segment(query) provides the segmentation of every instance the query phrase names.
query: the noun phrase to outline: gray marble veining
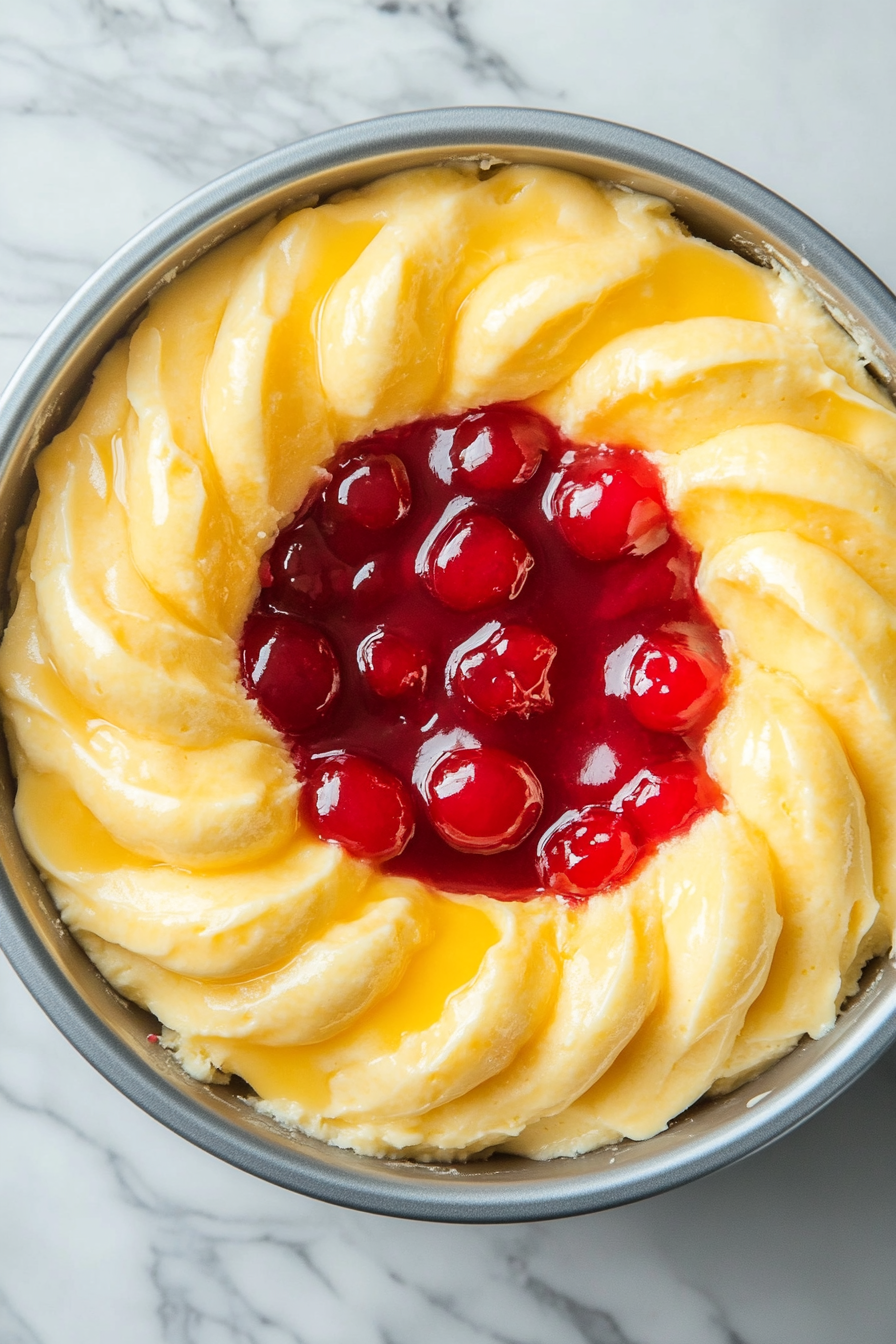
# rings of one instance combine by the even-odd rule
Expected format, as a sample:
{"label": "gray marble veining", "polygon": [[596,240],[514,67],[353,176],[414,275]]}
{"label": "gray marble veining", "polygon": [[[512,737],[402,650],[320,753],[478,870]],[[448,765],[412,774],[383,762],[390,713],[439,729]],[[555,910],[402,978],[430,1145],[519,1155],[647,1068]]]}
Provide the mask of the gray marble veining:
{"label": "gray marble veining", "polygon": [[[896,1185],[891,1164],[896,1068],[891,1058],[806,1128],[739,1167],[643,1205],[559,1224],[477,1229],[404,1224],[315,1204],[239,1173],[189,1146],[131,1106],[74,1054],[3,964],[0,979],[0,1344],[358,1344],[834,1344],[848,1338],[884,1344],[896,1334],[891,1221]],[[896,31],[896,10],[879,0],[856,12],[840,0],[755,0],[748,8],[709,0],[610,2],[598,0],[207,0],[5,0],[0,6],[0,382],[79,282],[136,229],[195,186],[252,155],[340,122],[421,106],[474,102],[559,106],[630,122],[694,145],[756,175],[814,213],[892,282],[896,272],[890,229],[896,194],[886,136],[896,110],[896,87],[888,72]]]}

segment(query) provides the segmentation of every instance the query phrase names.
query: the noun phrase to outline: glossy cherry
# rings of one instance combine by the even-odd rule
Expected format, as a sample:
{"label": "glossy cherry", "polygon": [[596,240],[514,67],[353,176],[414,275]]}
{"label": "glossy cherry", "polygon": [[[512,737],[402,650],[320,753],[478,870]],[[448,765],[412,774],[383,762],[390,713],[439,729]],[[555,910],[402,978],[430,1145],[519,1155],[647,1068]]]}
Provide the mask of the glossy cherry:
{"label": "glossy cherry", "polygon": [[405,465],[399,457],[393,454],[366,453],[351,458],[336,470],[324,496],[326,514],[336,524],[349,524],[371,531],[381,531],[395,525],[407,515],[411,505],[411,489]]}
{"label": "glossy cherry", "polygon": [[418,646],[411,641],[387,630],[379,629],[362,641],[358,649],[358,664],[368,685],[375,694],[385,699],[396,699],[424,690],[428,670],[425,656]]}
{"label": "glossy cherry", "polygon": [[379,555],[358,566],[353,575],[349,597],[349,604],[352,610],[359,613],[375,610],[387,597],[395,582],[395,575],[388,556]]}
{"label": "glossy cherry", "polygon": [[640,771],[621,792],[619,801],[622,813],[640,837],[648,839],[655,835],[672,836],[689,827],[699,816],[721,803],[721,791],[708,775],[700,757],[675,760]]}
{"label": "glossy cherry", "polygon": [[603,573],[603,580],[595,608],[596,614],[605,620],[611,621],[639,611],[645,611],[652,607],[665,607],[674,599],[677,592],[687,593],[689,577],[686,567],[681,564],[680,545],[676,538],[671,538],[646,556],[629,556],[608,564]]}
{"label": "glossy cherry", "polygon": [[552,700],[549,679],[550,668],[557,653],[557,646],[539,631],[526,626],[494,622],[484,627],[449,658],[449,674],[455,689],[484,714],[495,720],[511,713],[524,718],[551,708]]}
{"label": "glossy cherry", "polygon": [[643,641],[632,659],[626,682],[626,699],[633,715],[644,726],[657,732],[686,734],[705,724],[718,707],[723,670],[680,636],[660,632]]}
{"label": "glossy cherry", "polygon": [[345,599],[351,591],[353,571],[330,551],[314,519],[306,518],[281,534],[265,559],[261,574],[262,586],[269,589],[268,604],[270,608],[288,614],[302,615],[324,610]]}
{"label": "glossy cherry", "polygon": [[408,790],[394,774],[376,762],[355,754],[341,753],[321,760],[310,776],[303,791],[310,823],[320,838],[340,844],[355,857],[373,861],[385,861],[399,855],[413,835],[415,814]]}
{"label": "glossy cherry", "polygon": [[340,685],[340,670],[334,651],[326,636],[314,627],[293,618],[251,614],[244,628],[241,649],[243,680],[249,695],[258,700],[266,715],[285,733],[298,734],[320,722],[337,696]]}
{"label": "glossy cherry", "polygon": [[451,459],[459,486],[478,491],[505,490],[523,484],[532,478],[540,466],[543,454],[551,447],[555,437],[545,419],[523,406],[506,405],[493,407],[469,414],[455,430],[451,451]]}
{"label": "glossy cherry", "polygon": [[631,451],[605,448],[575,456],[549,485],[546,502],[566,542],[579,554],[592,561],[609,561],[630,554],[644,555],[664,541],[667,535],[668,517],[660,487],[646,463]]}
{"label": "glossy cherry", "polygon": [[482,854],[495,854],[514,848],[531,832],[542,811],[543,795],[540,783],[524,761],[500,749],[484,747],[453,750],[442,755],[428,774],[424,791],[431,820],[441,838],[459,851]]}
{"label": "glossy cherry", "polygon": [[580,898],[589,896],[621,880],[633,865],[638,855],[638,845],[629,823],[626,819],[604,807],[592,805],[565,814],[543,835],[538,847],[538,867],[544,886],[558,893]]}
{"label": "glossy cherry", "polygon": [[521,591],[534,562],[524,542],[504,523],[493,515],[469,510],[450,521],[437,537],[424,561],[424,572],[433,594],[447,607],[455,611],[471,611],[491,607],[515,599]]}

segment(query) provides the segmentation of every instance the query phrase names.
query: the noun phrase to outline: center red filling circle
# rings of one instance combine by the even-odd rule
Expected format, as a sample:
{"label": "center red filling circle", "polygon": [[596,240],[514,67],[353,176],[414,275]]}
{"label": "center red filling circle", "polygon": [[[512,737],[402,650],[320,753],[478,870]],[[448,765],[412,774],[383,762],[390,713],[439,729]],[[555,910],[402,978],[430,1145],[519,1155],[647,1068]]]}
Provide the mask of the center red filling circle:
{"label": "center red filling circle", "polygon": [[500,404],[454,416],[420,421],[345,445],[262,561],[260,594],[244,628],[240,653],[244,686],[289,742],[302,788],[302,814],[318,835],[361,857],[443,889],[519,900],[549,890],[574,901],[613,887],[660,844],[720,802],[720,791],[706,773],[701,752],[704,733],[720,707],[726,664],[719,635],[695,590],[696,556],[673,526],[657,471],[643,452],[623,446],[576,447],[529,407]]}

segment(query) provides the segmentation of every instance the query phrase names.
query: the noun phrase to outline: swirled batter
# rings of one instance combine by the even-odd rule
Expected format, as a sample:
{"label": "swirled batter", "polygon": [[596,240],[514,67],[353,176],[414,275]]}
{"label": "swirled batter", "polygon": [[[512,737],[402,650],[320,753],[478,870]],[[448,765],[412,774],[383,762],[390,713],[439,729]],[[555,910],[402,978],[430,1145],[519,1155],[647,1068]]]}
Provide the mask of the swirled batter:
{"label": "swirled batter", "polygon": [[[896,911],[896,681],[896,415],[847,336],[789,273],[760,268],[687,234],[666,202],[545,168],[513,166],[483,177],[472,167],[417,169],[252,228],[204,257],[155,296],[137,330],[108,353],[76,418],[38,457],[39,495],[16,562],[14,611],[0,651],[0,691],[18,788],[16,814],[22,837],[71,930],[109,981],[164,1022],[166,1043],[196,1078],[238,1074],[254,1086],[262,1110],[325,1140],[371,1154],[457,1159],[498,1148],[538,1157],[580,1153],[620,1137],[647,1138],[708,1090],[727,1090],[832,1023],[867,959],[890,944]],[[237,644],[258,592],[259,563],[340,445],[391,427],[495,402],[527,402],[577,445],[623,444],[649,453],[678,529],[701,556],[696,588],[727,644],[728,700],[705,740],[705,763],[725,799],[605,894],[574,905],[550,894],[521,904],[441,892],[353,857],[297,822],[299,785],[285,740],[242,689]]]}

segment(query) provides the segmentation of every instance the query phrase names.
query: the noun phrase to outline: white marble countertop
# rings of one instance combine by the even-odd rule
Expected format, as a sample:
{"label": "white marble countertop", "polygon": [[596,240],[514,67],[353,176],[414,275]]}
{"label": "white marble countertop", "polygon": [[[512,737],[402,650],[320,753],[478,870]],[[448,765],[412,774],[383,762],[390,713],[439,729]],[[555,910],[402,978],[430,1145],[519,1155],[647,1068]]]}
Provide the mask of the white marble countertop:
{"label": "white marble countertop", "polygon": [[[486,1229],[410,1224],[330,1208],[263,1184],[192,1148],[137,1110],[93,1072],[45,1019],[5,963],[0,962],[0,1344],[459,1344],[843,1344],[890,1344],[896,1334],[896,1281],[892,1272],[896,1058],[886,1058],[844,1097],[797,1133],[733,1169],[641,1205],[560,1223]],[[558,107],[632,123],[711,153],[756,177],[806,209],[894,285],[896,188],[890,133],[896,111],[896,7],[874,0],[857,9],[843,0],[629,0],[87,0],[4,0],[0,7],[0,382],[4,381],[43,325],[89,272],[141,225],[199,184],[257,153],[342,122],[417,107],[476,102]]]}

